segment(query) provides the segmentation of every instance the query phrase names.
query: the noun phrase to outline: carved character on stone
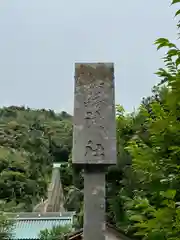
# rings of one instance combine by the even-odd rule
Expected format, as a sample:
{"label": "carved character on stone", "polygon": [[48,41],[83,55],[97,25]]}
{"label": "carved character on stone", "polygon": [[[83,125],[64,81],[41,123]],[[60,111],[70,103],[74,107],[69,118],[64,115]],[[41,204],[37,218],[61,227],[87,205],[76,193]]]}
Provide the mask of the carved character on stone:
{"label": "carved character on stone", "polygon": [[85,156],[90,155],[94,157],[104,157],[105,153],[104,155],[104,146],[103,148],[102,144],[95,144],[90,140],[89,140],[87,145],[86,146],[86,151]]}
{"label": "carved character on stone", "polygon": [[93,106],[97,105],[98,101],[100,104],[104,99],[105,98],[104,93],[105,93],[104,91],[104,87],[103,89],[104,83],[102,82],[101,81],[99,85],[94,84],[89,86],[88,87],[86,90],[87,91],[87,95],[85,96],[87,96],[84,102],[85,106],[88,107],[88,105]]}
{"label": "carved character on stone", "polygon": [[[102,110],[108,107],[108,104],[105,97],[103,93],[100,94],[95,96],[93,96],[85,99],[84,104],[86,111],[89,111],[90,110],[96,113],[97,116],[101,116],[101,112],[104,111]],[[102,117],[101,118],[102,120]]]}
{"label": "carved character on stone", "polygon": [[107,135],[107,131],[106,129],[102,124],[101,120],[105,118],[101,116],[99,111],[96,111],[93,115],[93,112],[87,112],[85,116],[86,123],[88,128],[94,127],[92,128],[97,128],[97,133],[98,131],[101,135],[102,132],[105,138]]}
{"label": "carved character on stone", "polygon": [[87,126],[88,128],[92,126],[93,125],[97,125],[97,127],[100,127],[101,122],[99,122],[103,119],[104,119],[101,115],[99,111],[94,111],[96,112],[90,111],[88,111],[87,113],[86,111],[85,118],[87,122]]}

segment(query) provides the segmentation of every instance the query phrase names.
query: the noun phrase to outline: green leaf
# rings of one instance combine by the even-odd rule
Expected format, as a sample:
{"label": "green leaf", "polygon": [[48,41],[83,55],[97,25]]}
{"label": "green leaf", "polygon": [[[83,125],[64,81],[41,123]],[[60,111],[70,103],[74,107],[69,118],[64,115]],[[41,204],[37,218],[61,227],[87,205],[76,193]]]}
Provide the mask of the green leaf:
{"label": "green leaf", "polygon": [[161,49],[161,48],[169,46],[168,45],[168,43],[164,43],[166,42],[163,43],[158,45],[157,50]]}
{"label": "green leaf", "polygon": [[169,40],[165,38],[160,38],[156,40],[155,43],[156,44],[160,44],[166,42],[167,42],[168,44]]}
{"label": "green leaf", "polygon": [[155,41],[155,45],[157,45],[157,50],[158,50],[163,47],[168,46],[169,42],[169,40],[165,38],[160,38]]}
{"label": "green leaf", "polygon": [[180,64],[180,58],[177,58],[176,61],[176,66],[177,68]]}
{"label": "green leaf", "polygon": [[144,220],[142,219],[144,219],[142,215],[134,215],[129,218],[131,221],[140,222]]}
{"label": "green leaf", "polygon": [[179,51],[176,49],[170,49],[167,54],[167,55],[171,57],[174,56],[178,55]]}
{"label": "green leaf", "polygon": [[180,152],[180,147],[178,146],[172,146],[168,148],[170,149],[169,150],[173,152],[173,154],[179,154]]}
{"label": "green leaf", "polygon": [[176,195],[176,190],[172,189],[170,189],[165,192],[161,192],[161,196],[162,196],[168,199],[174,199],[174,198]]}
{"label": "green leaf", "polygon": [[171,4],[172,5],[178,3],[180,3],[180,0],[173,0]]}
{"label": "green leaf", "polygon": [[175,17],[179,15],[180,13],[180,8],[177,12],[176,10]]}
{"label": "green leaf", "polygon": [[169,43],[168,47],[170,48],[174,48],[172,47],[177,48],[175,44],[171,43]]}
{"label": "green leaf", "polygon": [[157,50],[158,50],[163,47],[164,47],[174,48],[172,47],[177,48],[176,45],[170,42],[169,41],[168,39],[164,38],[160,38],[156,40],[154,44],[157,45]]}

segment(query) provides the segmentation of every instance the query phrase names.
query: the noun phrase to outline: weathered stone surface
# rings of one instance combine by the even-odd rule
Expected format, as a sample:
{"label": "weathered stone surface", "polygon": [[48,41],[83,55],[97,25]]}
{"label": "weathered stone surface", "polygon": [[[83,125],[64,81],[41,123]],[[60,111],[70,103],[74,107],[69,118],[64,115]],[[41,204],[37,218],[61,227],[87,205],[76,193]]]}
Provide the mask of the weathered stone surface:
{"label": "weathered stone surface", "polygon": [[103,172],[85,172],[84,177],[84,228],[83,226],[84,238],[86,240],[105,240],[105,187],[105,173]]}
{"label": "weathered stone surface", "polygon": [[75,82],[74,117],[73,153],[73,164],[96,164],[103,165],[116,164],[116,136],[114,90],[114,67],[112,63],[95,63],[83,64],[77,63],[75,66]]}

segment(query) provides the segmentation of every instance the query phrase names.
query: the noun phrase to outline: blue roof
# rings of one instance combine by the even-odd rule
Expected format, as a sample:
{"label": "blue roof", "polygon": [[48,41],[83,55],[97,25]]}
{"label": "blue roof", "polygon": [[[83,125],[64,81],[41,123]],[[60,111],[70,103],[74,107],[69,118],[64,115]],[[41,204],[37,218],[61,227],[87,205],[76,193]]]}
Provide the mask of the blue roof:
{"label": "blue roof", "polygon": [[41,230],[47,229],[51,230],[53,226],[60,226],[71,225],[72,227],[73,221],[73,217],[68,216],[66,217],[48,217],[28,218],[19,218],[15,219],[14,227],[13,232],[13,240],[21,240],[30,239],[28,240],[38,239],[38,236]]}

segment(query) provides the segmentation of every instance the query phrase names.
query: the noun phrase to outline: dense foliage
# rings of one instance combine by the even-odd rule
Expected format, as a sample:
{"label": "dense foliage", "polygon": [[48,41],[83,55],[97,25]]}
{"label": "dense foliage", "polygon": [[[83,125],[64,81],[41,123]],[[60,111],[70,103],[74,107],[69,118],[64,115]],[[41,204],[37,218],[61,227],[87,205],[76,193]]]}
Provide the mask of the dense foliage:
{"label": "dense foliage", "polygon": [[7,218],[7,217],[4,212],[0,212],[0,239],[3,240],[8,240],[12,237],[14,236],[11,233],[11,232],[13,225],[13,221]]}
{"label": "dense foliage", "polygon": [[72,231],[71,226],[65,225],[66,226],[61,226],[53,227],[53,228],[49,230],[47,229],[41,231],[39,235],[39,239],[42,240],[63,240],[67,239],[66,236]]}
{"label": "dense foliage", "polygon": [[47,185],[49,181],[52,168],[52,161],[68,161],[69,154],[71,150],[72,134],[71,116],[64,112],[57,114],[50,110],[33,110],[28,108],[11,106],[0,109],[0,194],[2,202],[0,204],[1,209],[5,211],[9,209],[9,211],[30,211],[34,205],[40,201],[40,199],[46,197],[47,189]]}
{"label": "dense foliage", "polygon": [[[114,179],[108,182],[109,195],[108,198],[108,218],[115,224],[130,234],[136,236],[141,239],[162,239],[175,240],[180,239],[180,192],[179,188],[180,180],[180,87],[180,51],[176,45],[164,38],[160,38],[155,43],[158,49],[166,47],[167,52],[163,59],[166,66],[158,70],[157,74],[160,78],[160,82],[157,86],[153,88],[153,95],[143,100],[137,112],[130,115],[125,114],[122,107],[118,106],[117,124],[118,154],[118,162],[119,168],[114,170],[114,174],[110,174]],[[180,1],[174,0],[172,4],[179,3]],[[180,10],[177,10],[176,16],[180,15]]]}

